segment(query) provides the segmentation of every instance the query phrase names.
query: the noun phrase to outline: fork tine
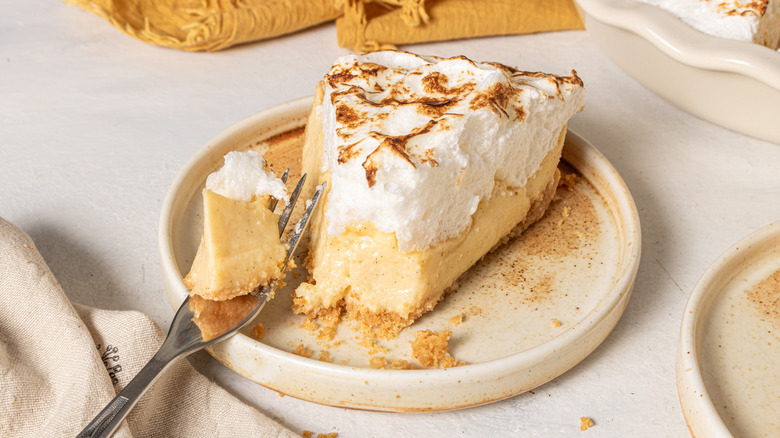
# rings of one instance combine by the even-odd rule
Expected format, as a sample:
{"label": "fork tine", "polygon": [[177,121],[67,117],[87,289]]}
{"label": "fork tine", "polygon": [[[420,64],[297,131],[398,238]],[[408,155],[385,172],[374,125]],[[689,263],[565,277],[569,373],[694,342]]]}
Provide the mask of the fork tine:
{"label": "fork tine", "polygon": [[[328,182],[323,182],[316,190],[310,201],[308,201],[305,212],[302,217],[296,225],[288,242],[289,248],[282,266],[281,270],[285,271],[289,261],[292,257],[305,230],[312,213],[318,202]],[[278,279],[273,282],[254,292],[251,293],[261,299],[268,299],[272,298],[279,284]],[[296,202],[301,188],[306,176],[304,173],[291,199],[290,205],[294,206]],[[280,219],[280,236],[284,229],[281,225]],[[289,219],[289,213],[286,218]],[[287,220],[284,221],[286,226]]]}
{"label": "fork tine", "polygon": [[[278,199],[274,198],[270,200],[269,209],[273,212],[275,209],[278,203]],[[283,183],[286,183],[289,175],[290,170],[289,166],[285,171],[280,179],[281,179]]]}
{"label": "fork tine", "polygon": [[293,233],[288,242],[289,248],[284,262],[283,269],[286,268],[288,262],[292,256],[305,230],[312,213],[318,202],[328,182],[324,182],[319,185],[311,199],[306,205],[306,209],[302,217],[295,226]]}
{"label": "fork tine", "polygon": [[303,174],[301,178],[297,184],[294,190],[290,196],[290,201],[285,207],[280,217],[279,224],[279,230],[281,236],[289,220],[291,214],[294,208],[303,186],[307,176],[306,174]]}

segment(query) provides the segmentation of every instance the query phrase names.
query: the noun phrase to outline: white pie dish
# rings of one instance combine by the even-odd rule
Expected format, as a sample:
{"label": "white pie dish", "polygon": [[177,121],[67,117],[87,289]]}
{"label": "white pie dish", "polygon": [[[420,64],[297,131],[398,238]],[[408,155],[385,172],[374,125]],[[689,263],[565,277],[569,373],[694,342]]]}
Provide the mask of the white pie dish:
{"label": "white pie dish", "polygon": [[682,322],[677,364],[677,379],[678,393],[686,422],[693,436],[720,437],[773,437],[780,429],[780,333],[780,328],[760,316],[755,303],[751,302],[747,291],[780,269],[780,221],[761,229],[732,247],[710,266],[695,287],[686,306]]}
{"label": "white pie dish", "polygon": [[671,14],[654,6],[631,0],[576,0],[583,13],[587,31],[600,47],[617,65],[643,85],[668,101],[691,113],[716,124],[764,140],[780,143],[780,130],[777,125],[780,108],[780,53],[757,44],[714,37],[693,29]]}
{"label": "white pie dish", "polygon": [[[621,316],[630,297],[639,262],[641,240],[638,216],[631,195],[615,170],[594,147],[570,131],[564,151],[565,158],[590,182],[581,192],[591,204],[598,224],[592,247],[581,251],[587,259],[577,267],[568,258],[533,267],[541,275],[549,268],[558,290],[572,290],[578,293],[543,297],[532,306],[515,304],[514,310],[501,300],[525,298],[523,286],[518,286],[512,299],[503,283],[491,277],[491,270],[506,271],[500,254],[496,263],[486,261],[461,283],[461,288],[412,326],[412,330],[442,328],[452,316],[480,305],[488,311],[470,316],[458,327],[453,327],[451,351],[456,358],[467,360],[470,365],[446,369],[382,370],[368,368],[366,350],[353,339],[354,333],[343,323],[338,336],[345,344],[331,349],[334,364],[301,357],[290,353],[299,343],[316,350],[319,346],[311,333],[297,327],[302,318],[291,313],[289,289],[281,289],[259,316],[268,331],[262,343],[243,333],[208,349],[214,357],[246,378],[290,396],[328,405],[389,411],[431,411],[464,408],[513,396],[547,382],[579,363],[604,340]],[[300,160],[285,149],[305,124],[312,102],[311,96],[265,110],[229,128],[198,151],[183,168],[172,185],[164,203],[160,219],[159,242],[164,283],[172,307],[177,308],[188,292],[181,281],[196,250],[201,230],[199,194],[207,175],[220,165],[222,156],[229,151],[265,146],[264,140],[274,137],[279,154],[272,145],[267,155],[269,162],[287,166]],[[382,343],[403,357],[411,330],[406,329],[397,340]],[[552,318],[562,320],[562,327],[553,327]],[[288,283],[295,283],[294,276],[288,276]],[[489,290],[476,293],[483,285]],[[538,274],[526,273],[530,280]]]}

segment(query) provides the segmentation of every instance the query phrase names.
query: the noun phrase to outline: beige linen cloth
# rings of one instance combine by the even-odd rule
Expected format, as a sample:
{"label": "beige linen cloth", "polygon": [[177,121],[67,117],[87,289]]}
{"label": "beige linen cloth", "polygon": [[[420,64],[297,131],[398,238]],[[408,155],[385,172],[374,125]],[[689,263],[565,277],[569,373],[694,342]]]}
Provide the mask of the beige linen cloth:
{"label": "beige linen cloth", "polygon": [[[136,311],[108,311],[71,304],[28,235],[0,217],[0,437],[25,437],[74,436],[120,391],[154,354],[164,338],[163,333],[151,319]],[[258,411],[246,405],[194,370],[186,360],[180,360],[165,372],[134,409],[114,436],[119,437],[292,437],[297,436]]]}

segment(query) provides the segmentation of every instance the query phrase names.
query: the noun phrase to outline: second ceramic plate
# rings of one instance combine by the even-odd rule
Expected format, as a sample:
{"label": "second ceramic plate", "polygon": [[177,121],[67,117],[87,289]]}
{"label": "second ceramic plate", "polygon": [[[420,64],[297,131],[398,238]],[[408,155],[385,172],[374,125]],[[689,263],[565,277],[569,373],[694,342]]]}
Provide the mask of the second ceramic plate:
{"label": "second ceramic plate", "polygon": [[[255,322],[263,324],[267,332],[261,341],[251,337],[251,329],[209,349],[214,357],[246,378],[290,396],[329,405],[391,411],[425,411],[457,409],[486,403],[515,395],[540,385],[567,371],[591,353],[613,329],[628,303],[639,261],[640,229],[634,202],[617,172],[591,144],[570,131],[564,148],[565,172],[581,175],[580,181],[561,188],[545,217],[515,240],[491,253],[458,280],[461,287],[392,341],[366,341],[348,322],[342,323],[334,340],[318,340],[316,328],[303,326],[304,318],[291,312],[291,290],[307,275],[300,271],[288,275],[287,284],[265,308]],[[188,293],[181,280],[189,269],[202,232],[202,207],[199,195],[208,174],[221,166],[223,154],[233,150],[260,149],[276,170],[291,167],[291,182],[298,179],[304,125],[313,100],[306,98],[260,112],[225,131],[196,153],[179,175],[169,191],[161,216],[159,241],[165,285],[171,305],[176,309]],[[451,329],[450,353],[468,365],[445,369],[424,369],[411,356],[410,342],[415,331]],[[414,366],[411,370],[372,368],[403,360]]]}
{"label": "second ceramic plate", "polygon": [[780,431],[780,222],[763,228],[731,248],[708,269],[695,288],[687,304],[681,328],[681,339],[677,365],[678,390],[684,415],[693,435],[711,437],[776,437]]}

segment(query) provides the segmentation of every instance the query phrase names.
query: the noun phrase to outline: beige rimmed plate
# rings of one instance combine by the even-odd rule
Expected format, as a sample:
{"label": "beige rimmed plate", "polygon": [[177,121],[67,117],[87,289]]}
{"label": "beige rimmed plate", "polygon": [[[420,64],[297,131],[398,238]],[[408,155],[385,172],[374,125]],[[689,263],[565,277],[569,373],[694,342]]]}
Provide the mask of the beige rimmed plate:
{"label": "beige rimmed plate", "polygon": [[694,436],[711,437],[776,437],[780,431],[780,221],[758,231],[731,248],[708,269],[696,286],[690,297],[682,320],[680,345],[677,363],[677,384],[681,405],[689,428]]}
{"label": "beige rimmed plate", "polygon": [[599,46],[617,65],[643,85],[665,99],[683,109],[706,120],[741,133],[780,144],[780,131],[777,127],[777,116],[780,112],[780,53],[754,43],[718,38],[693,29],[673,15],[657,7],[632,0],[576,0],[582,11],[587,30]]}
{"label": "beige rimmed plate", "polygon": [[[336,338],[330,341],[317,340],[318,332],[302,327],[303,318],[290,312],[291,289],[306,277],[301,270],[288,275],[287,284],[263,310],[256,322],[262,322],[267,332],[260,342],[251,336],[252,327],[209,350],[214,357],[246,378],[290,396],[328,405],[389,411],[431,411],[463,408],[506,398],[539,386],[571,368],[588,355],[604,340],[622,315],[630,295],[639,262],[640,231],[637,213],[631,195],[614,168],[591,144],[570,131],[567,137],[563,157],[583,178],[570,189],[562,187],[544,219],[525,232],[523,236],[492,253],[459,279],[460,288],[393,341],[368,342],[346,322],[340,325]],[[165,200],[160,220],[159,241],[164,282],[170,303],[176,309],[188,293],[181,280],[191,265],[202,231],[200,192],[208,174],[221,166],[223,155],[231,150],[260,149],[279,174],[286,167],[292,167],[291,182],[298,179],[304,125],[313,100],[308,97],[265,110],[228,129],[198,151],[176,178]],[[414,331],[451,329],[450,353],[469,365],[446,369],[421,369],[411,355],[410,341]],[[374,369],[370,365],[405,360],[417,368],[410,370]],[[310,359],[291,353],[296,350],[311,352]]]}

